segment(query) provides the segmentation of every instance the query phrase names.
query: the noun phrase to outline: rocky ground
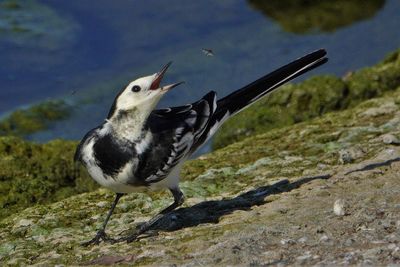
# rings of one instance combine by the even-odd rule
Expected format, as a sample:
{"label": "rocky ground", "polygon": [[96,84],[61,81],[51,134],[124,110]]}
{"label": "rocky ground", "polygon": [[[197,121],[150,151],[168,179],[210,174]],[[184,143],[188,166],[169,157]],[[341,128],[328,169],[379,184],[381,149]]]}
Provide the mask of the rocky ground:
{"label": "rocky ground", "polygon": [[[151,234],[133,243],[101,244],[97,246],[83,247],[79,243],[91,239],[101,224],[113,198],[113,194],[103,189],[70,197],[51,204],[34,206],[2,219],[0,223],[0,262],[4,265],[119,265],[184,266],[235,265],[273,265],[282,266],[294,264],[315,265],[400,265],[400,146],[400,90],[395,90],[380,98],[369,100],[349,110],[326,114],[321,118],[268,132],[244,140],[190,162],[185,166],[182,175],[182,188],[187,198],[184,206],[158,222]],[[148,219],[173,200],[167,192],[131,194],[122,198],[109,225],[108,233],[113,236],[126,235],[140,223]]]}

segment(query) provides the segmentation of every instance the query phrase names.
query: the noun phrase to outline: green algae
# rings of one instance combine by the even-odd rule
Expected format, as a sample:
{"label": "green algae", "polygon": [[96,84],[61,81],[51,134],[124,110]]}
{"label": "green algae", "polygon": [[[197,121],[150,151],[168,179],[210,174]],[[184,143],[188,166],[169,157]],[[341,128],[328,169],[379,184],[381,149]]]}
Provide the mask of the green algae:
{"label": "green algae", "polygon": [[40,103],[32,106],[26,109],[19,109],[13,112],[1,120],[0,121],[0,135],[13,135],[23,137],[29,134],[44,130],[48,128],[51,122],[60,120],[65,119],[69,116],[71,107],[62,100],[54,100]]}
{"label": "green algae", "polygon": [[77,142],[57,140],[42,145],[28,142],[15,137],[0,137],[0,217],[4,217],[19,211],[27,207],[40,203],[48,203],[68,197],[74,194],[90,191],[97,187],[83,170],[78,169],[73,161],[73,156]]}
{"label": "green algae", "polygon": [[352,0],[326,1],[298,0],[286,0],[282,1],[278,0],[269,1],[257,0],[248,0],[249,4],[254,8],[261,11],[264,15],[278,22],[285,31],[300,34],[319,32],[332,32],[338,29],[352,24],[361,20],[367,19],[375,15],[384,5],[385,0]]}
{"label": "green algae", "polygon": [[15,0],[8,0],[10,1],[5,1],[0,4],[0,8],[1,7],[5,9],[9,9],[13,10],[15,9],[19,9],[21,8],[21,4],[17,1]]}
{"label": "green algae", "polygon": [[213,149],[217,149],[250,136],[268,131],[272,129],[294,124],[303,121],[319,116],[327,112],[345,109],[356,105],[362,101],[373,97],[377,97],[388,91],[393,90],[400,86],[400,51],[397,51],[387,56],[382,62],[374,66],[365,68],[349,74],[343,79],[328,75],[316,76],[297,84],[290,84],[283,86],[278,90],[237,115],[226,122],[217,133],[212,144]]}
{"label": "green algae", "polygon": [[[8,42],[17,44],[22,43],[30,47],[57,49],[64,46],[67,43],[73,40],[78,27],[69,19],[63,18],[48,6],[37,1],[6,0],[0,2],[0,36]],[[53,31],[56,27],[57,31]]]}

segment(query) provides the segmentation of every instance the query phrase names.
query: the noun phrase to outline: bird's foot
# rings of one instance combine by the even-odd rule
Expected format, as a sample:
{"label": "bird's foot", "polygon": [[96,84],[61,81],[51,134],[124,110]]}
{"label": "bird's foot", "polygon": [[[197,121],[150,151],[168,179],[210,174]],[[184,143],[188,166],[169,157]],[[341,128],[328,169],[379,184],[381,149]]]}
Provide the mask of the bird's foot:
{"label": "bird's foot", "polygon": [[132,233],[122,237],[121,237],[114,241],[117,242],[124,242],[131,243],[131,242],[139,240],[139,239],[149,237],[158,235],[158,232],[160,231],[150,229],[152,225],[148,222],[143,222],[145,223],[140,223],[140,224],[136,226],[136,230]]}
{"label": "bird's foot", "polygon": [[158,231],[154,230],[149,230],[145,232],[136,232],[130,235],[123,237],[122,237],[115,241],[118,242],[125,242],[129,243],[140,240],[140,239],[154,236],[158,235]]}
{"label": "bird's foot", "polygon": [[101,241],[112,243],[114,243],[118,241],[112,238],[108,237],[104,230],[99,230],[96,234],[96,236],[92,239],[88,241],[82,243],[81,245],[85,247],[93,244],[97,245],[100,244]]}
{"label": "bird's foot", "polygon": [[139,235],[135,233],[131,235],[130,235],[126,237],[125,237],[123,241],[127,241],[125,242],[130,243],[134,241],[138,240]]}

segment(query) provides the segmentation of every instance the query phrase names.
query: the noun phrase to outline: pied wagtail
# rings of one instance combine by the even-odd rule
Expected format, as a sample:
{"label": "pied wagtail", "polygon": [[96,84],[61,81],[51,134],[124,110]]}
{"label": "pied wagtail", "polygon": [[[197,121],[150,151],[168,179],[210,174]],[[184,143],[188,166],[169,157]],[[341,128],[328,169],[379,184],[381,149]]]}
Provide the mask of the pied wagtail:
{"label": "pied wagtail", "polygon": [[164,94],[181,83],[160,86],[161,81],[171,63],[164,66],[160,72],[130,82],[116,97],[104,123],[88,132],[77,147],[75,159],[84,165],[93,179],[101,185],[110,189],[116,193],[115,199],[101,229],[97,233],[94,238],[82,245],[99,244],[101,240],[112,242],[118,241],[108,237],[105,232],[106,226],[121,196],[127,193],[135,192],[145,189],[169,189],[174,197],[174,202],[149,221],[141,225],[134,234],[117,240],[131,242],[148,230],[160,218],[181,205],[184,201],[184,196],[179,187],[179,174],[183,163],[200,147],[211,138],[223,122],[281,85],[298,76],[327,62],[325,50],[321,49],[296,60],[270,73],[225,97],[218,100],[215,92],[211,91],[198,101],[191,104],[163,109],[154,109]]}

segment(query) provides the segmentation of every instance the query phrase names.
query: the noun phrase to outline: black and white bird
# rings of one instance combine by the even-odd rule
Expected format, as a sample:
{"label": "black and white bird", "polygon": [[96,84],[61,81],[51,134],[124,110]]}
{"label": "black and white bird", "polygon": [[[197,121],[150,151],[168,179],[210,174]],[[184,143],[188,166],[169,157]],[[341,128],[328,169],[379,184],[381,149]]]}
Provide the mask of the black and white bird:
{"label": "black and white bird", "polygon": [[199,100],[191,104],[163,109],[155,109],[158,102],[167,92],[181,83],[160,86],[161,81],[171,63],[164,66],[160,72],[132,81],[117,95],[105,120],[101,125],[88,132],[77,147],[75,158],[84,165],[93,179],[101,185],[117,193],[115,199],[101,229],[97,233],[95,237],[83,245],[98,244],[101,240],[115,242],[116,240],[108,237],[105,232],[106,226],[121,196],[127,193],[135,192],[147,189],[169,189],[174,197],[174,202],[149,221],[141,225],[135,233],[119,240],[132,241],[142,234],[149,230],[156,221],[179,206],[184,202],[184,196],[179,187],[179,174],[183,163],[208,140],[212,137],[220,126],[228,119],[283,84],[302,74],[323,64],[327,61],[325,50],[321,49],[296,60],[251,83],[221,99],[217,99],[216,93],[212,91]]}

